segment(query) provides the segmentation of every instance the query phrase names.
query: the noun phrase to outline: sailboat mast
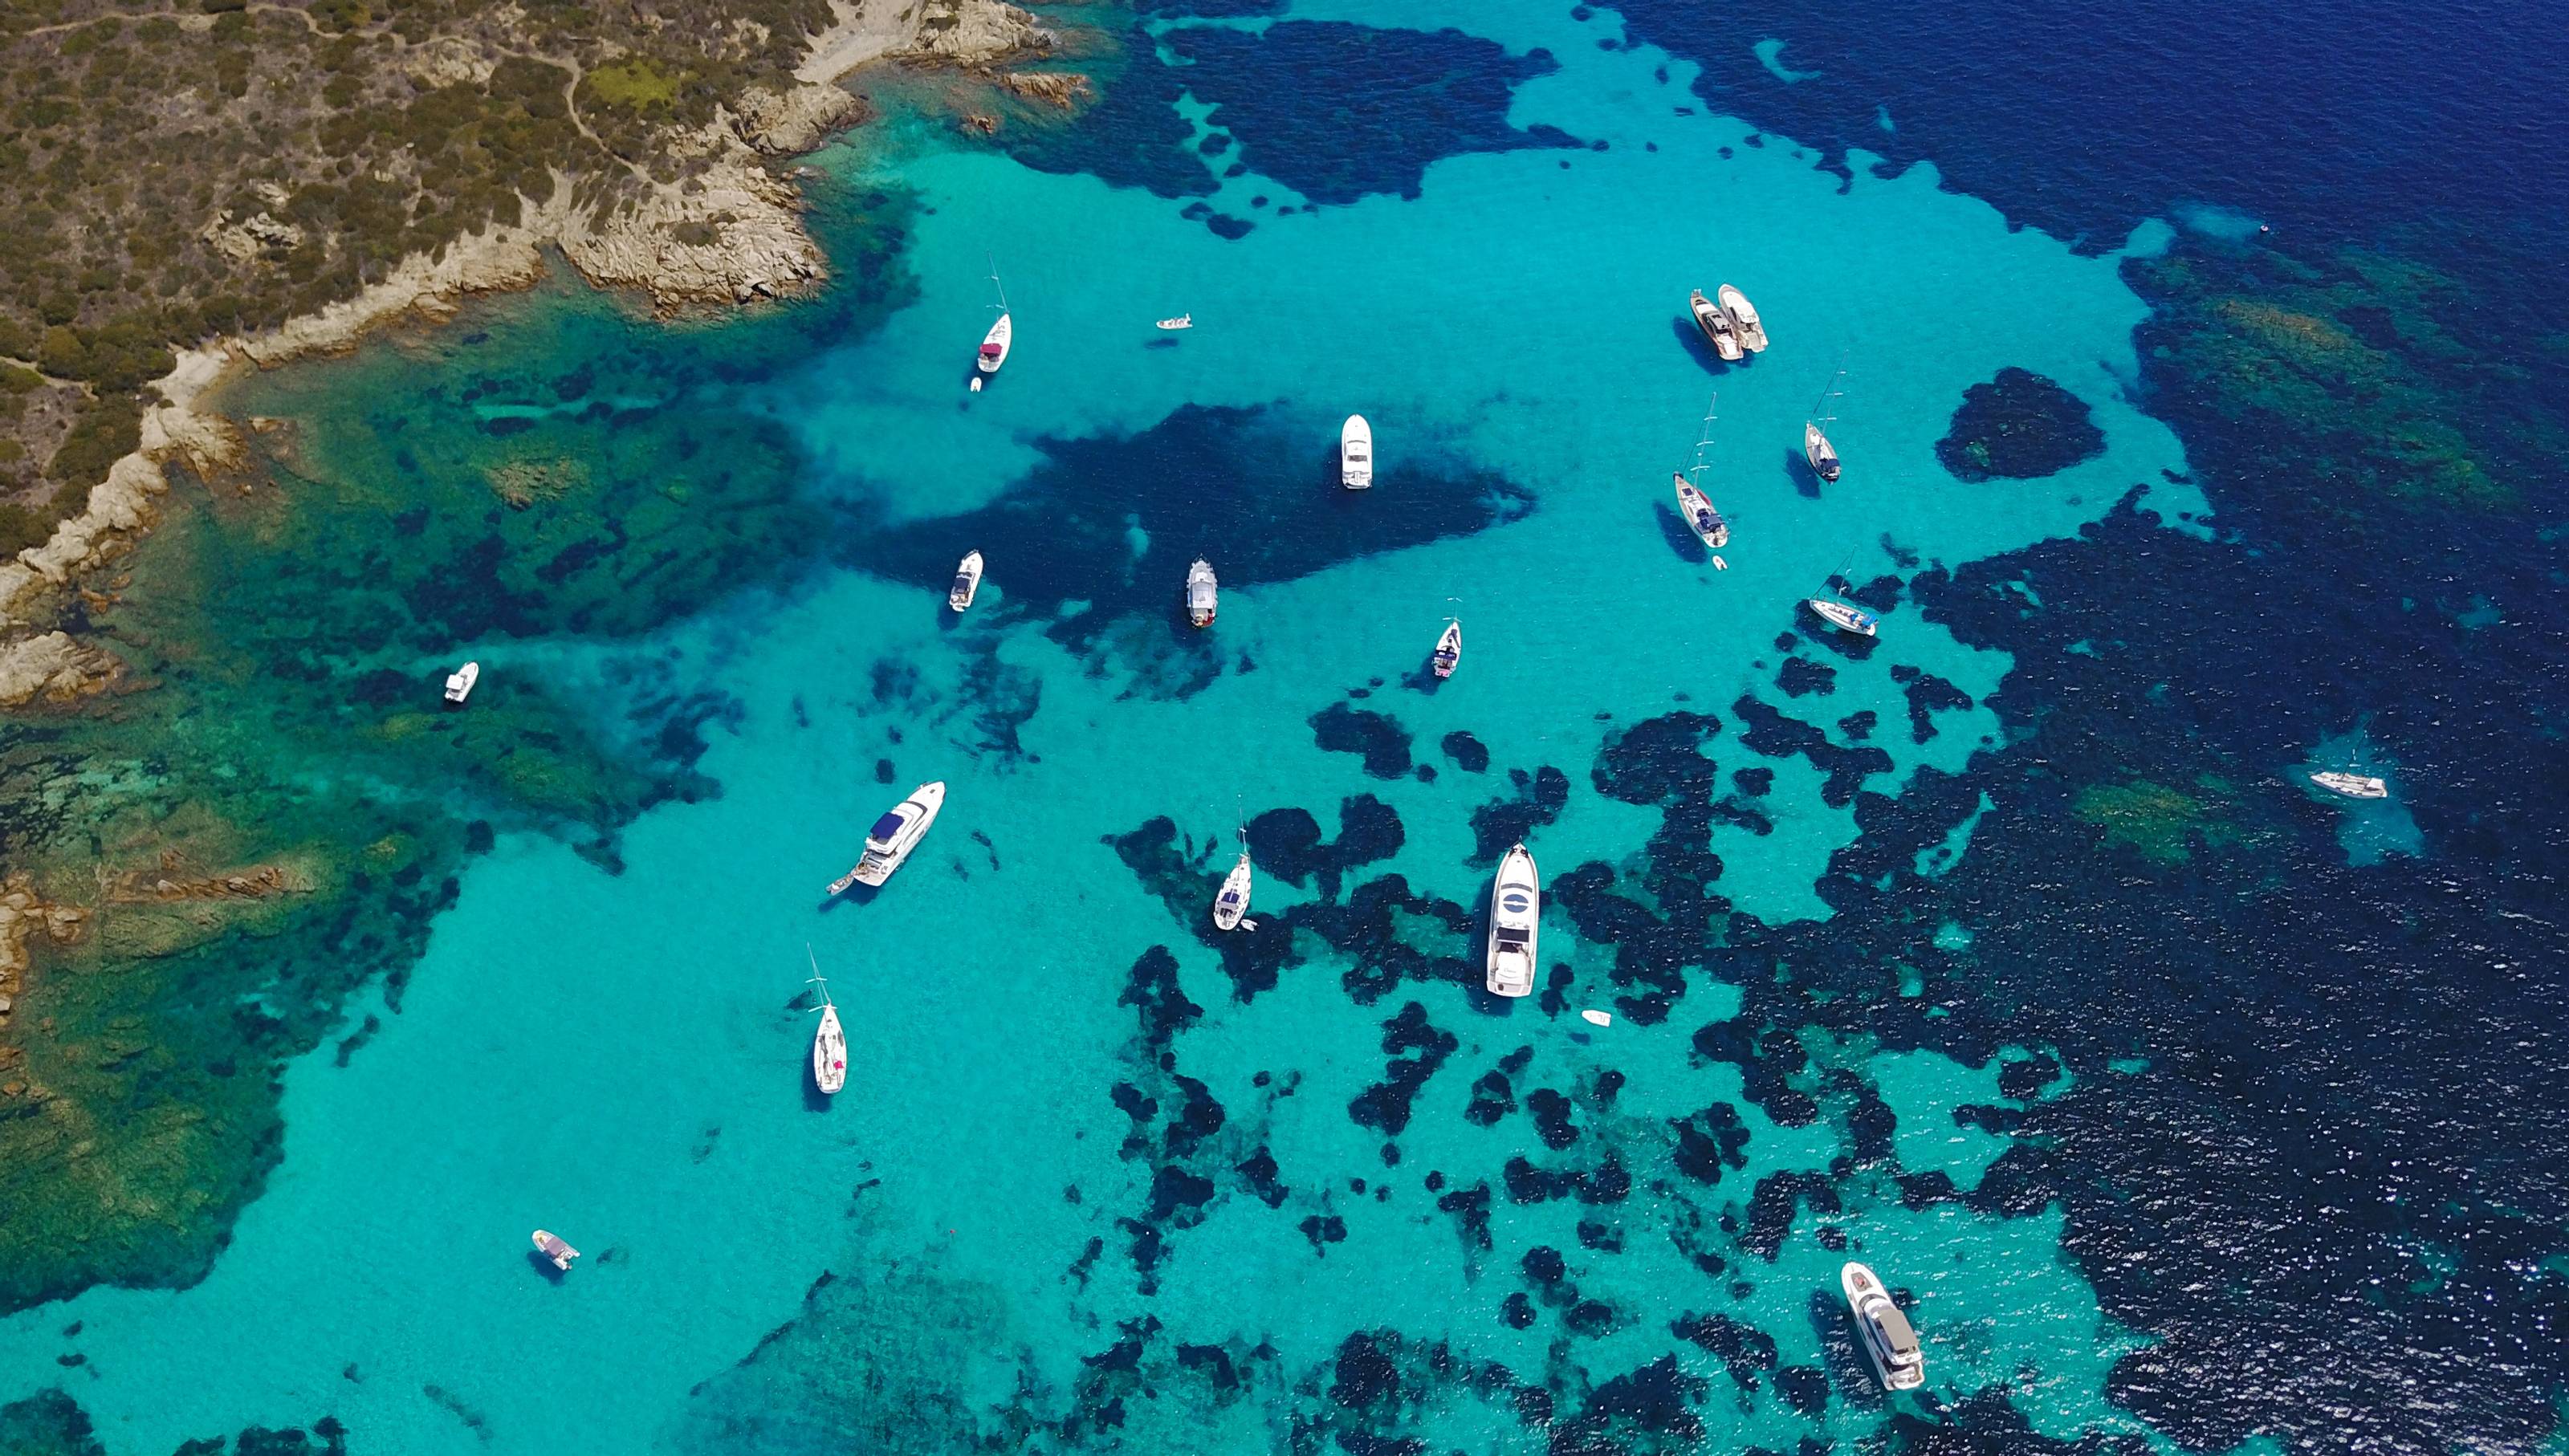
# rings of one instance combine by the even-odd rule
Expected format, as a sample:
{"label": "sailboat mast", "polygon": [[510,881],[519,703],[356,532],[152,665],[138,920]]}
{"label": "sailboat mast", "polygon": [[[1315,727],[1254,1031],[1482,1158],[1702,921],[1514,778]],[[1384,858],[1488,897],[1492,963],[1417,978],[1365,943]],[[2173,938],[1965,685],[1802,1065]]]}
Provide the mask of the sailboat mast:
{"label": "sailboat mast", "polygon": [[1715,418],[1718,396],[1716,391],[1708,401],[1706,414],[1703,418],[1701,432],[1695,447],[1693,459],[1686,473],[1690,477],[1705,468],[1704,456],[1712,441],[1712,428]]}

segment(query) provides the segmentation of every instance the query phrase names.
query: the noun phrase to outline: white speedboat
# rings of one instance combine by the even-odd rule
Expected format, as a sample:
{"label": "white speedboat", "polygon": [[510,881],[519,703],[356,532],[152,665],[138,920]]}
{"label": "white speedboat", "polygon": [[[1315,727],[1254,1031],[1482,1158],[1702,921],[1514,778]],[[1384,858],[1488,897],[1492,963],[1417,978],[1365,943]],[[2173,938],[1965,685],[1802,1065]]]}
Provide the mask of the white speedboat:
{"label": "white speedboat", "polygon": [[1462,645],[1462,636],[1458,620],[1450,619],[1448,625],[1440,637],[1431,657],[1431,666],[1434,676],[1440,679],[1450,678],[1458,664]]}
{"label": "white speedboat", "polygon": [[825,1095],[834,1094],[844,1086],[847,1066],[847,1046],[843,1027],[827,990],[826,981],[818,971],[817,960],[807,943],[807,954],[814,972],[811,981],[821,986],[820,1019],[812,1049],[812,1072],[817,1089]]}
{"label": "white speedboat", "polygon": [[1722,283],[1717,290],[1717,300],[1721,311],[1729,317],[1744,349],[1750,352],[1761,352],[1768,347],[1768,337],[1757,312],[1742,292],[1733,285]]}
{"label": "white speedboat", "polygon": [[1722,308],[1698,289],[1690,292],[1689,305],[1692,316],[1719,357],[1726,361],[1737,361],[1744,356],[1736,325]]}
{"label": "white speedboat", "polygon": [[580,1257],[579,1252],[569,1246],[561,1238],[538,1228],[533,1235],[533,1243],[538,1252],[550,1262],[557,1271],[566,1273],[571,1269],[573,1261]]}
{"label": "white speedboat", "polygon": [[1342,486],[1350,490],[1369,489],[1373,478],[1373,446],[1368,422],[1360,415],[1350,415],[1342,425],[1340,453]]}
{"label": "white speedboat", "polygon": [[1245,849],[1237,863],[1225,880],[1213,906],[1213,919],[1217,928],[1228,931],[1238,927],[1250,905],[1253,874],[1251,854]]}
{"label": "white speedboat", "polygon": [[1218,583],[1214,570],[1206,559],[1198,558],[1191,564],[1186,583],[1187,609],[1191,625],[1200,628],[1209,626],[1215,621],[1218,607]]}
{"label": "white speedboat", "polygon": [[1713,508],[1706,497],[1690,482],[1684,473],[1676,473],[1673,478],[1675,492],[1681,514],[1689,526],[1708,547],[1717,549],[1726,545],[1729,536],[1726,522]]}
{"label": "white speedboat", "polygon": [[[1012,346],[1012,322],[1003,287],[994,269],[990,276],[998,295],[997,318],[985,335],[977,353],[976,368],[981,376],[995,375],[1005,362]],[[974,389],[980,387],[976,379]]]}
{"label": "white speedboat", "polygon": [[2387,782],[2380,777],[2360,775],[2348,772],[2328,771],[2310,775],[2312,782],[2334,793],[2356,799],[2382,799],[2387,797]]}
{"label": "white speedboat", "polygon": [[883,815],[874,825],[859,864],[829,887],[829,895],[837,896],[857,884],[878,887],[897,871],[924,836],[940,810],[946,787],[941,781],[920,785],[910,797]]}
{"label": "white speedboat", "polygon": [[477,683],[481,671],[478,661],[468,661],[446,679],[443,698],[448,704],[464,704]]}
{"label": "white speedboat", "polygon": [[948,604],[951,609],[960,613],[971,605],[983,575],[984,564],[981,552],[974,550],[964,556],[958,564],[955,575],[949,588]]}
{"label": "white speedboat", "polygon": [[1511,997],[1528,995],[1534,987],[1541,898],[1535,860],[1521,843],[1511,849],[1501,863],[1494,878],[1491,897],[1489,940],[1486,961],[1486,987],[1492,994]]}
{"label": "white speedboat", "polygon": [[1841,462],[1818,421],[1806,421],[1804,444],[1803,448],[1806,461],[1817,478],[1824,483],[1835,483],[1841,475]]}
{"label": "white speedboat", "polygon": [[1867,637],[1878,636],[1878,617],[1848,603],[1825,597],[1815,597],[1806,600],[1805,605],[1817,616],[1840,630]]}
{"label": "white speedboat", "polygon": [[1157,321],[1156,325],[1158,329],[1172,331],[1188,329],[1192,327],[1191,313],[1169,318],[1165,318]]}
{"label": "white speedboat", "polygon": [[1842,1268],[1842,1288],[1857,1327],[1858,1338],[1881,1384],[1887,1390],[1915,1389],[1923,1383],[1923,1352],[1913,1327],[1868,1267],[1851,1261]]}

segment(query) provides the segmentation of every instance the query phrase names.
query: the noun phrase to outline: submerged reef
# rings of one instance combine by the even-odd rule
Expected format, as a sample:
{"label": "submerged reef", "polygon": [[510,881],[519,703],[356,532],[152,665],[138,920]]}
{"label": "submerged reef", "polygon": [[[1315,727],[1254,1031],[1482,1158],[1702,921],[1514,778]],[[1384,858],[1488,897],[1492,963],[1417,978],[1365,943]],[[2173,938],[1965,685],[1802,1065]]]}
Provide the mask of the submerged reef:
{"label": "submerged reef", "polygon": [[2028,479],[2051,475],[2103,452],[2103,435],[2091,422],[2089,406],[2053,381],[2020,368],[2002,368],[1993,380],[1969,387],[1935,453],[1949,473],[1969,483],[1997,478]]}

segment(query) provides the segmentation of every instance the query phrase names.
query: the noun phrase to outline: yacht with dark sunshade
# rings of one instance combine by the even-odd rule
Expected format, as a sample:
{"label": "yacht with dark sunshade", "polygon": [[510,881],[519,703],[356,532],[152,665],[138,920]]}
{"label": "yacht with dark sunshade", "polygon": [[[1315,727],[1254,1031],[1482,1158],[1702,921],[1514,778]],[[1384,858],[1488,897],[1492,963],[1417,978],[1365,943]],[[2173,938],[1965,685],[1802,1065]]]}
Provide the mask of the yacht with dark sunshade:
{"label": "yacht with dark sunshade", "polygon": [[859,865],[829,886],[828,895],[838,896],[857,883],[879,888],[906,860],[929,829],[940,809],[946,788],[941,781],[920,785],[910,797],[883,815],[874,825]]}
{"label": "yacht with dark sunshade", "polygon": [[1492,994],[1517,998],[1529,994],[1534,987],[1541,896],[1535,860],[1520,842],[1503,859],[1494,878],[1491,897],[1489,941],[1486,962],[1486,987]]}

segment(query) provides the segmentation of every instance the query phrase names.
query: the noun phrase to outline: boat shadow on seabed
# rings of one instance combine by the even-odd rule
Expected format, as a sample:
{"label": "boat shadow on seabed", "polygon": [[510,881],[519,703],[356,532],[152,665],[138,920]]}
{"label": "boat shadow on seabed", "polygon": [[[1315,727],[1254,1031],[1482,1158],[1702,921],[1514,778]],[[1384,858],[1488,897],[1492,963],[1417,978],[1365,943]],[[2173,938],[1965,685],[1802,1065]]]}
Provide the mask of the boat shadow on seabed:
{"label": "boat shadow on seabed", "polygon": [[1708,373],[1718,375],[1742,367],[1755,358],[1753,353],[1738,361],[1727,361],[1720,358],[1690,315],[1679,315],[1670,320],[1672,330],[1680,345],[1694,362]]}

